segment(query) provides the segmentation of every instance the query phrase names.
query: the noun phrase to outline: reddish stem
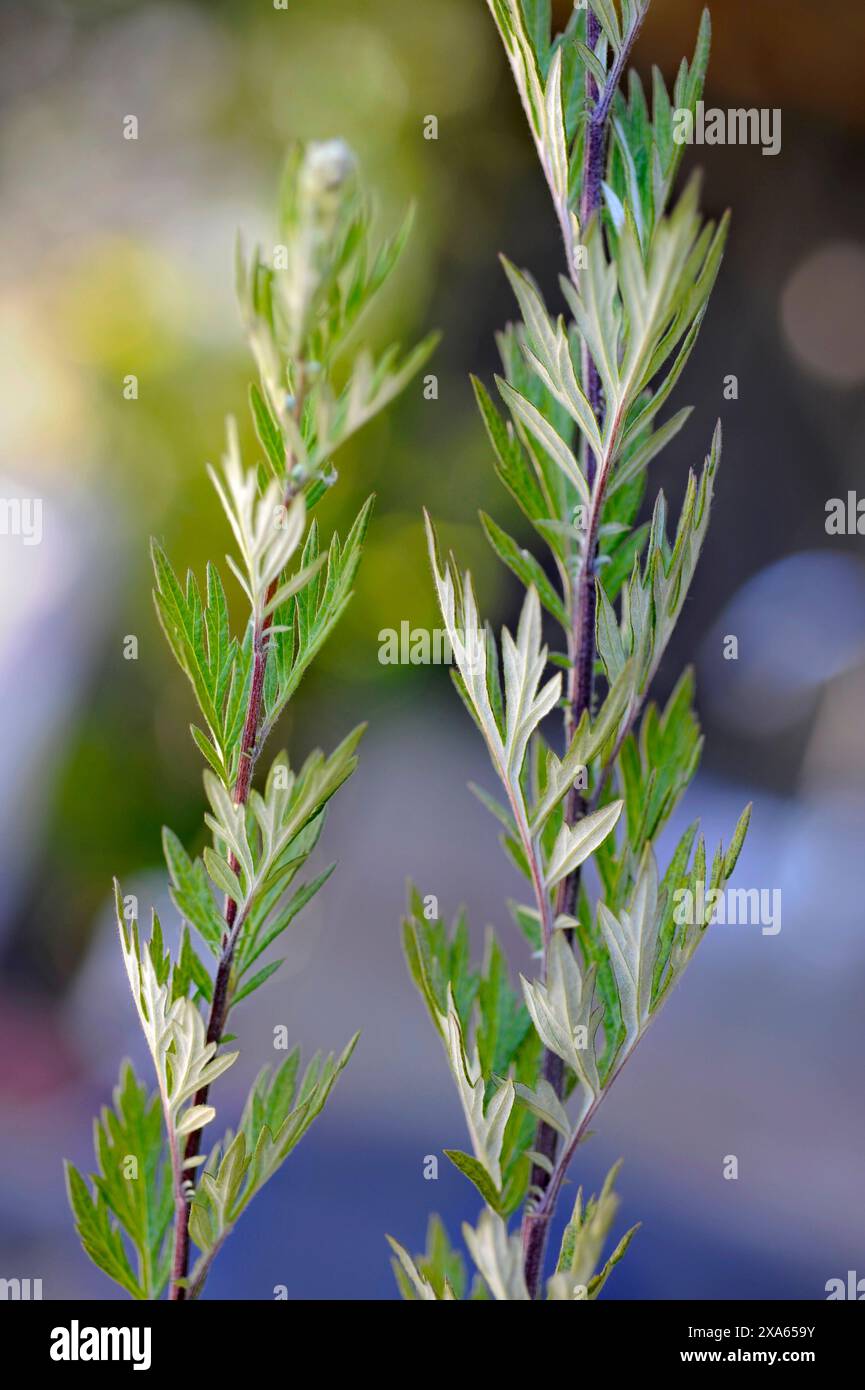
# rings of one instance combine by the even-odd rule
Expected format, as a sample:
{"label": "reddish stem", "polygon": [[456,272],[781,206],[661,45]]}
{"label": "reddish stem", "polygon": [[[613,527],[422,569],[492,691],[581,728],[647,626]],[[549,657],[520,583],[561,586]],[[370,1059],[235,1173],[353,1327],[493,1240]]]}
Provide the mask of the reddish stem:
{"label": "reddish stem", "polygon": [[[273,617],[268,614],[256,628],[253,640],[253,669],[248,708],[243,730],[233,797],[235,804],[245,805],[248,799],[255,759],[257,738],[262,716],[268,647],[267,636]],[[216,973],[207,1029],[207,1041],[219,1044],[225,1027],[229,1005],[229,990],[235,943],[233,930],[236,919],[238,904],[228,897],[225,904],[225,931],[223,935],[223,950]],[[173,1269],[170,1297],[171,1301],[185,1301],[187,1291],[181,1281],[187,1277],[189,1254],[189,1202],[176,1224]],[[196,1130],[187,1137],[183,1159],[188,1160],[199,1154],[201,1130]],[[194,1096],[193,1105],[207,1105],[209,1086],[203,1086]],[[276,591],[278,580],[274,580],[267,591],[266,608]],[[230,866],[235,874],[239,867],[233,854],[230,859]],[[190,1181],[194,1181],[194,1168],[190,1173]]]}

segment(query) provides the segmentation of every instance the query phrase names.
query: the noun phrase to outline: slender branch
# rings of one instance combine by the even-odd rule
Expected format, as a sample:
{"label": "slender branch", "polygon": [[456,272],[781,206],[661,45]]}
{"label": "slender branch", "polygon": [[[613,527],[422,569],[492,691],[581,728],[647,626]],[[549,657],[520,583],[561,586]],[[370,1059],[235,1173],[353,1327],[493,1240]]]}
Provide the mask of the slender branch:
{"label": "slender branch", "polygon": [[534,1213],[536,1220],[549,1222],[552,1215],[569,1167],[592,1119],[627,1063],[636,1051],[652,1020],[649,1020],[633,1040],[628,1048],[618,1059],[615,1068],[608,1076],[604,1085],[593,1098],[588,1108],[571,1135],[550,1177],[547,1188]]}
{"label": "slender branch", "polygon": [[[597,548],[603,498],[621,421],[616,419],[602,461],[597,460],[587,443],[585,447],[585,471],[592,499],[580,564],[569,595],[572,626],[568,641],[570,664],[567,705],[564,718],[566,745],[570,742],[584,712],[592,707],[594,690]],[[642,7],[611,67],[601,94],[591,72],[586,72],[586,97],[594,105],[586,128],[580,207],[581,233],[600,212],[609,118],[613,100],[648,6]],[[525,1277],[531,1299],[539,1297],[550,1220],[562,1178],[553,1190],[548,1164],[555,1164],[559,1136],[554,1128],[539,1121],[534,1148],[547,1162],[532,1166],[531,1187],[542,1195],[537,1207],[527,1203],[522,1226]],[[599,372],[584,339],[581,352],[582,384],[594,416],[602,427],[605,407]],[[580,868],[559,885],[555,913],[575,916],[579,897]],[[564,1091],[565,1069],[562,1059],[546,1049],[541,1072],[561,1100]],[[575,785],[569,792],[565,808],[565,821],[572,826],[586,814],[586,802]],[[593,52],[600,37],[600,23],[591,10],[587,16],[586,44]],[[569,259],[569,273],[577,289],[579,276],[573,255]],[[549,946],[545,939],[544,974]],[[573,931],[567,931],[568,943],[573,944]]]}
{"label": "slender branch", "polygon": [[633,1040],[627,1050],[618,1058],[615,1068],[608,1076],[604,1085],[593,1098],[585,1113],[580,1119],[551,1172],[546,1174],[547,1182],[544,1192],[536,1206],[525,1214],[524,1220],[525,1276],[531,1297],[537,1297],[541,1278],[550,1222],[570,1165],[592,1119],[627,1063],[634,1054],[648,1027],[648,1022]]}
{"label": "slender branch", "polygon": [[185,1234],[185,1240],[175,1240],[170,1288],[170,1299],[176,1302],[182,1295],[178,1281],[185,1277],[188,1254],[188,1225],[187,1210],[188,1206],[183,1184],[183,1171],[177,1138],[167,1102],[163,1095],[163,1111],[168,1138],[174,1190],[175,1220],[175,1235],[182,1230]]}
{"label": "slender branch", "polygon": [[[572,659],[573,695],[566,718],[575,729],[583,713],[591,707],[595,653],[595,555],[606,487],[624,421],[624,406],[620,405],[611,426],[593,491],[587,527],[585,557],[592,556],[592,561],[585,560],[576,597],[577,617],[574,628]],[[540,1204],[532,1210],[527,1203],[522,1229],[526,1280],[532,1299],[538,1296],[550,1216],[553,1209],[544,1199],[552,1178],[546,1165],[535,1164],[532,1171],[531,1184],[543,1195]],[[555,914],[576,915],[581,873],[577,870],[559,885]],[[564,1089],[565,1070],[563,1060],[546,1048],[542,1073],[561,1100]],[[551,1163],[555,1162],[559,1136],[553,1128],[540,1121],[534,1149]],[[568,824],[573,824],[586,814],[586,801],[573,785],[567,798],[565,814]],[[570,945],[573,941],[573,932],[569,930],[566,936]]]}
{"label": "slender branch", "polygon": [[[586,129],[580,207],[580,221],[581,233],[584,237],[592,219],[597,214],[601,204],[601,187],[603,178],[607,119],[614,86],[612,73],[605,85],[603,97],[600,102],[597,84],[591,72],[587,68],[585,77],[587,98],[595,104]],[[583,388],[595,417],[599,418],[601,406],[601,387],[599,374],[587,345],[583,339],[581,355]],[[587,47],[594,51],[600,35],[600,24],[591,11],[587,18]],[[586,446],[586,474],[590,491],[594,483],[596,467],[593,451]],[[572,273],[578,284],[578,276],[574,265]],[[586,551],[585,560],[591,559]]]}
{"label": "slender branch", "polygon": [[[253,640],[253,669],[248,708],[243,730],[233,797],[235,804],[244,806],[248,799],[252,776],[257,736],[262,713],[268,648],[267,635],[271,622],[271,614],[257,620]],[[242,922],[238,917],[238,903],[227,897],[225,905],[225,931],[223,935],[222,952],[216,972],[206,1035],[208,1043],[219,1043],[224,1032],[230,1005],[230,982],[236,944]],[[190,1203],[184,1201],[182,1215],[178,1216],[175,1228],[174,1271],[170,1296],[172,1301],[185,1301],[185,1287],[177,1281],[186,1279],[189,1255],[189,1221]],[[186,1161],[198,1155],[202,1130],[196,1130],[187,1137],[185,1155]],[[209,1087],[204,1085],[195,1095],[193,1105],[207,1105]],[[276,589],[278,580],[274,580],[268,590],[265,608]],[[230,867],[235,874],[239,867],[233,854],[230,859]]]}
{"label": "slender branch", "polygon": [[[245,806],[248,800],[258,746],[258,737],[263,715],[265,680],[269,647],[268,636],[273,617],[267,610],[280,582],[277,575],[268,588],[263,606],[265,617],[256,617],[253,638],[253,668],[248,707],[243,729],[233,796],[236,805]],[[226,896],[224,915],[225,925],[222,942],[222,952],[216,972],[206,1034],[208,1042],[219,1043],[225,1030],[230,1004],[230,988],[235,949],[245,914],[238,915],[238,903]],[[189,1220],[191,1203],[184,1200],[182,1214],[179,1209],[175,1225],[173,1273],[169,1297],[173,1301],[185,1301],[187,1297],[184,1281],[187,1277],[189,1257]],[[199,1154],[201,1129],[188,1135],[184,1156],[186,1162]],[[289,477],[284,496],[284,506],[289,505],[302,483],[291,479],[291,458],[285,463]],[[303,407],[302,390],[302,373],[299,366],[294,418],[299,423]],[[207,1105],[210,1087],[204,1086],[195,1095],[193,1105]],[[233,853],[229,860],[232,871],[237,873],[239,866]],[[204,1270],[197,1280],[196,1298],[203,1285]],[[190,1170],[190,1184],[194,1186],[195,1168]]]}
{"label": "slender branch", "polygon": [[614,57],[603,91],[591,118],[601,125],[606,124],[615,95],[648,10],[649,0],[644,1],[633,26],[624,37],[621,49]]}
{"label": "slender branch", "polygon": [[606,1085],[593,1099],[585,1114],[569,1139],[555,1167],[545,1192],[534,1214],[535,1221],[548,1225],[556,1205],[567,1171],[587,1128],[631,1052],[629,1052]]}

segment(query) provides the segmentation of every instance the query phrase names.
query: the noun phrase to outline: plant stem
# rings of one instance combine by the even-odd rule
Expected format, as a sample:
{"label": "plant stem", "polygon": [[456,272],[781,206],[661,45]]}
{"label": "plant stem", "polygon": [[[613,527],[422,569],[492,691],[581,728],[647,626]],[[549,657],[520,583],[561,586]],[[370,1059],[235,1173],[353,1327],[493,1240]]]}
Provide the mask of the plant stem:
{"label": "plant stem", "polygon": [[[615,445],[617,421],[602,461],[596,460],[590,446],[585,447],[585,466],[592,502],[579,569],[572,583],[570,608],[573,624],[568,643],[570,666],[567,703],[564,719],[566,748],[571,740],[584,711],[591,710],[594,692],[596,595],[595,579],[599,528],[606,480]],[[581,235],[600,213],[609,117],[613,99],[646,11],[644,6],[612,65],[601,94],[592,73],[586,71],[586,96],[594,105],[586,130],[580,210]],[[531,1174],[531,1187],[542,1195],[538,1204],[526,1203],[522,1226],[525,1278],[531,1300],[539,1298],[550,1220],[564,1173],[554,1166],[552,1175],[545,1166],[535,1164]],[[604,403],[599,373],[584,339],[581,354],[583,388],[599,427],[603,429]],[[581,875],[579,867],[559,885],[554,915],[576,916]],[[561,1058],[545,1048],[541,1073],[561,1100],[564,1091],[565,1067]],[[534,1150],[555,1165],[559,1136],[555,1129],[541,1121],[537,1129]],[[572,826],[586,814],[586,803],[579,789],[572,785],[565,806],[565,821]],[[587,14],[586,44],[593,52],[600,38],[600,24],[593,12]],[[576,285],[578,280],[575,264],[568,267]],[[573,944],[573,931],[566,932],[568,943]],[[568,1163],[576,1144],[566,1152]]]}
{"label": "plant stem", "polygon": [[[587,98],[595,104],[586,129],[580,211],[581,236],[585,236],[591,221],[600,207],[605,152],[606,114],[598,100],[599,94],[596,80],[588,68],[585,77]],[[597,419],[600,406],[601,392],[599,373],[584,340],[581,353],[583,389]],[[591,11],[587,17],[587,47],[594,51],[600,35],[600,23]],[[586,447],[586,473],[590,492],[594,483],[596,464],[593,451]],[[610,77],[604,92],[613,84]],[[589,558],[586,552],[584,563]]]}
{"label": "plant stem", "polygon": [[[257,622],[253,639],[253,670],[249,701],[242,737],[238,768],[233,791],[233,800],[238,805],[245,805],[248,799],[256,750],[255,746],[262,713],[267,656],[267,634],[271,620],[269,615]],[[206,1035],[208,1043],[219,1043],[225,1028],[229,1006],[229,990],[236,938],[235,928],[238,904],[228,897],[225,904],[225,928],[222,953],[215,977]],[[184,1201],[175,1225],[174,1268],[170,1296],[171,1301],[185,1301],[186,1289],[179,1281],[186,1278],[189,1258],[189,1225],[190,1203]],[[186,1161],[198,1155],[202,1130],[196,1130],[187,1137],[184,1155]],[[206,1105],[210,1088],[205,1085],[194,1095],[193,1105]],[[235,874],[239,867],[233,854],[230,859],[230,867]],[[268,602],[276,589],[276,579],[268,590]]]}
{"label": "plant stem", "polygon": [[[169,1298],[174,1301],[183,1296],[177,1282],[186,1275],[186,1261],[188,1257],[188,1205],[183,1188],[183,1172],[176,1134],[174,1132],[170,1117],[166,1111],[166,1122],[168,1129],[170,1154],[174,1183],[175,1229],[175,1240]],[[177,1235],[182,1230],[185,1234],[185,1240],[178,1242]]]}
{"label": "plant stem", "polygon": [[[263,711],[265,679],[269,647],[268,637],[273,615],[266,611],[280,583],[277,575],[268,588],[263,609],[265,616],[256,618],[253,636],[253,667],[249,698],[232,798],[237,806],[245,806],[249,796]],[[235,947],[241,923],[237,920],[238,904],[227,896],[225,903],[222,952],[216,972],[207,1028],[207,1041],[219,1044],[224,1031],[230,1006],[230,986]],[[189,1252],[189,1220],[191,1203],[184,1201],[182,1213],[179,1208],[175,1225],[173,1273],[169,1297],[171,1301],[186,1301],[187,1293],[183,1282],[188,1274]],[[198,1155],[202,1130],[196,1130],[188,1136],[184,1153],[186,1161]],[[295,418],[299,424],[302,412],[302,374],[299,367],[295,409]],[[289,479],[284,492],[284,505],[288,507],[301,485]],[[207,1105],[209,1087],[204,1086],[194,1095],[193,1105]],[[232,871],[237,873],[239,866],[233,853],[229,861]],[[286,467],[290,479],[292,459],[287,456]],[[194,1185],[196,1169],[190,1169],[190,1182]],[[194,1296],[200,1293],[203,1281],[200,1277]]]}
{"label": "plant stem", "polygon": [[[583,615],[575,624],[575,635],[590,654],[588,662],[574,663],[579,675],[574,684],[574,699],[570,709],[570,723],[575,729],[584,711],[591,707],[595,651],[594,615],[595,611],[595,554],[606,486],[623,424],[623,411],[621,406],[612,421],[593,492],[587,531],[585,555],[593,557],[590,564],[587,558],[582,570],[580,588],[576,601],[578,613]],[[527,1203],[524,1215],[522,1231],[527,1286],[533,1299],[538,1297],[549,1223],[555,1203],[547,1201],[547,1190],[553,1180],[550,1172],[542,1165],[534,1165],[531,1180],[540,1192],[542,1200],[533,1208]],[[556,915],[562,912],[575,917],[579,893],[580,873],[578,869],[560,884],[556,906]],[[562,1099],[564,1086],[564,1064],[558,1056],[545,1049],[542,1073]],[[543,1122],[539,1122],[535,1145],[536,1150],[554,1164],[558,1145],[558,1133]],[[573,785],[566,803],[566,816],[570,825],[576,823],[586,812],[586,801]],[[573,932],[569,930],[567,936],[568,944],[573,944]],[[590,630],[579,625],[590,620]],[[576,1144],[568,1152],[568,1163]],[[558,1178],[557,1191],[564,1174]],[[566,714],[566,729],[570,725]]]}

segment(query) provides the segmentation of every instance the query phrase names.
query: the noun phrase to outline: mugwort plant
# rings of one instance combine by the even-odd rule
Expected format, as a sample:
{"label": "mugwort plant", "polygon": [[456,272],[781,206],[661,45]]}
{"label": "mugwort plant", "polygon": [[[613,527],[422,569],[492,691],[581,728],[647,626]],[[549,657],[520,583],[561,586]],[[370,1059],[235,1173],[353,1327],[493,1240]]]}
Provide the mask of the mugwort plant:
{"label": "mugwort plant", "polygon": [[209,844],[194,858],[169,828],[164,831],[163,846],[172,899],[181,921],[179,950],[170,954],[156,914],[145,942],[131,901],[114,885],[120,945],[132,995],[156,1074],[156,1092],[124,1062],[112,1103],[95,1122],[96,1170],[88,1180],[67,1163],[68,1192],[79,1237],[88,1256],[135,1299],[198,1298],[217,1254],[246,1207],[279,1168],[323,1108],[356,1043],[353,1037],[339,1054],[313,1058],[301,1075],[297,1048],[276,1069],[265,1067],[253,1085],[238,1125],[205,1148],[203,1131],[214,1122],[213,1087],[239,1055],[226,1047],[229,1018],[281,965],[268,951],[328,878],[332,868],[293,887],[322,834],[327,803],[355,768],[361,726],[329,753],[314,751],[296,771],[284,751],[277,754],[257,788],[252,783],[261,752],[309,666],[332,632],[350,599],[371,509],[369,499],[346,535],[323,544],[315,511],[337,478],[331,460],[343,444],[399,394],[429,356],[435,341],[429,337],[404,357],[395,346],[378,356],[354,342],[359,321],[394,269],[409,234],[410,216],[393,237],[376,246],[353,154],[340,140],[297,146],[288,159],[279,205],[279,239],[270,258],[238,248],[237,283],[241,311],[258,373],[248,399],[261,455],[256,467],[243,465],[235,422],[229,419],[222,468],[208,470],[230,526],[235,553],[226,560],[249,614],[241,636],[232,635],[222,577],[209,562],[203,589],[191,572],[182,585],[159,544],[152,545],[156,611],[173,654],[191,683],[200,714],[190,733],[203,758]]}
{"label": "mugwort plant", "polygon": [[[426,1252],[415,1257],[392,1240],[398,1284],[407,1299],[595,1300],[632,1239],[633,1227],[601,1262],[617,1208],[614,1167],[599,1196],[586,1201],[579,1192],[550,1276],[545,1278],[549,1225],[577,1150],[608,1092],[703,940],[711,912],[680,923],[673,915],[677,892],[705,903],[731,876],[747,830],[748,808],[724,848],[709,856],[697,822],[685,831],[667,863],[659,865],[655,843],[696,772],[701,749],[692,673],[685,671],[663,709],[648,694],[690,587],[708,523],[722,440],[719,424],[701,471],[689,474],[678,516],[670,525],[665,495],[658,494],[649,521],[638,524],[650,463],[681,430],[690,410],[663,413],[693,349],[721,261],[728,225],[702,219],[696,178],[673,194],[683,148],[674,138],[673,111],[697,111],[710,48],[710,20],[703,14],[693,59],[682,62],[671,95],[656,68],[650,98],[627,63],[649,0],[593,0],[575,7],[564,31],[552,37],[550,0],[489,0],[554,206],[563,248],[562,313],[551,313],[531,275],[504,260],[521,319],[499,337],[503,373],[495,379],[505,416],[479,381],[473,383],[500,479],[536,533],[544,564],[484,513],[479,519],[492,548],[526,590],[515,635],[487,630],[483,660],[470,662],[460,634],[484,630],[470,576],[441,555],[431,520],[427,524],[434,583],[455,659],[454,682],[489,751],[503,795],[478,794],[503,828],[503,847],[527,883],[527,901],[511,904],[512,916],[536,955],[536,974],[512,988],[504,949],[490,929],[482,964],[472,964],[466,923],[427,920],[421,898],[413,892],[403,932],[408,964],[442,1042],[467,1122],[471,1151],[446,1151],[484,1199],[480,1219],[462,1230],[477,1273],[472,1285],[440,1221],[432,1218]],[[561,739],[550,727],[561,713]]]}

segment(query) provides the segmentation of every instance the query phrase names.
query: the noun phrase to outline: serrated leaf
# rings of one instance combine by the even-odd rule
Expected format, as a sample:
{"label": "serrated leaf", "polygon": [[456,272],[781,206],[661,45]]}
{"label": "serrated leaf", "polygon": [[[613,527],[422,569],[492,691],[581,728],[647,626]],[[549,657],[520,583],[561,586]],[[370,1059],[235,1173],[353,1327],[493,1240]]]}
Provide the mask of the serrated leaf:
{"label": "serrated leaf", "polygon": [[526,588],[534,587],[543,605],[565,630],[569,629],[569,618],[562,600],[539,564],[529,552],[522,548],[485,513],[479,512],[482,526],[492,547],[506,566],[518,577]]}

